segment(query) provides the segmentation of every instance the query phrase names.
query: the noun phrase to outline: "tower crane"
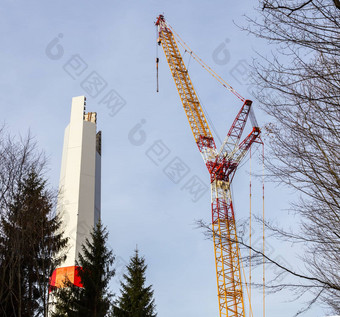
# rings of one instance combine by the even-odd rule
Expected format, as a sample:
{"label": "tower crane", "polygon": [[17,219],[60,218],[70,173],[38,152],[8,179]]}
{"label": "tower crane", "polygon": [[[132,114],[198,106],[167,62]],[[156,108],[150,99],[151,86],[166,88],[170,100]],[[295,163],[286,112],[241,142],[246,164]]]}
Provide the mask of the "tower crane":
{"label": "tower crane", "polygon": [[[181,55],[172,29],[166,21],[163,15],[159,15],[155,23],[158,30],[158,44],[162,46],[190,126],[199,150],[210,174],[211,195],[212,226],[215,260],[220,317],[245,317],[245,309],[243,296],[240,261],[240,257],[234,211],[230,186],[238,166],[254,142],[258,140],[261,132],[255,121],[251,132],[241,141],[241,137],[251,110],[252,101],[243,98],[229,85],[223,85],[241,99],[243,103],[220,149],[217,150],[213,136]],[[209,72],[213,70],[208,68]]]}

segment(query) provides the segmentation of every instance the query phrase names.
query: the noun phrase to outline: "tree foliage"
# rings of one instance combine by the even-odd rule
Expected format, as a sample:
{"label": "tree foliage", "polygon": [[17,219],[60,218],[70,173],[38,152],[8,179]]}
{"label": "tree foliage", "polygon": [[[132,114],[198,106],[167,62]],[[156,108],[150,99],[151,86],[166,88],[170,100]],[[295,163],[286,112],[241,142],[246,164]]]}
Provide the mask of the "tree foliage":
{"label": "tree foliage", "polygon": [[124,282],[121,282],[121,295],[118,300],[117,300],[113,309],[113,316],[118,317],[156,317],[155,306],[153,295],[152,285],[148,286],[145,286],[146,279],[145,274],[147,267],[144,258],[140,256],[137,248],[133,257],[132,256],[127,267],[127,274],[123,274]]}
{"label": "tree foliage", "polygon": [[111,295],[108,288],[111,277],[112,278],[116,272],[112,268],[114,257],[112,251],[108,248],[106,244],[108,237],[108,233],[100,221],[91,233],[91,237],[86,239],[82,249],[82,253],[78,255],[77,265],[82,268],[78,272],[83,287],[78,287],[74,285],[67,280],[65,282],[65,287],[55,291],[54,296],[56,300],[55,312],[51,316],[58,317],[71,317],[75,316],[102,317],[107,316],[110,310],[112,293]]}
{"label": "tree foliage", "polygon": [[30,137],[19,142],[1,132],[0,137],[0,154],[1,158],[0,169],[0,204],[1,208],[0,223],[0,315],[5,316],[47,316],[48,306],[48,294],[49,278],[52,272],[63,259],[63,252],[68,240],[62,237],[61,222],[55,214],[55,193],[48,186],[43,176],[45,161],[42,154],[37,152],[36,146]]}

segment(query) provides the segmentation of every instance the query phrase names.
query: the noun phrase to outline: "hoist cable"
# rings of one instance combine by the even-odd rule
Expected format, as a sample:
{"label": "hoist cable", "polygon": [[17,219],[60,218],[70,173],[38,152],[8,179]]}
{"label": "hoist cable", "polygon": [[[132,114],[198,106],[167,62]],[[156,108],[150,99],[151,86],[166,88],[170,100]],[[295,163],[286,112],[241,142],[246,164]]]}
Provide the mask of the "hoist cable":
{"label": "hoist cable", "polygon": [[250,245],[249,252],[249,284],[250,302],[251,300],[251,289],[252,275],[251,258],[252,254],[251,250],[252,234],[252,197],[251,170],[251,160],[252,156],[251,147],[250,149],[249,168],[250,179],[249,182],[249,247]]}
{"label": "hoist cable", "polygon": [[167,25],[172,32],[176,38],[179,44],[192,55],[193,58],[204,68],[219,82],[227,89],[243,102],[247,100],[239,94],[236,90],[221,77],[210,67],[196,54],[194,53],[186,43],[172,27],[167,22]]}
{"label": "hoist cable", "polygon": [[262,141],[262,217],[263,221],[262,226],[263,226],[262,230],[263,232],[262,233],[263,247],[262,245],[263,251],[263,317],[265,317],[265,199],[264,177],[265,170],[264,157],[264,144]]}
{"label": "hoist cable", "polygon": [[156,91],[159,92],[159,80],[158,69],[159,63],[158,46],[159,46],[158,41],[158,31],[156,26],[156,79],[157,87]]}

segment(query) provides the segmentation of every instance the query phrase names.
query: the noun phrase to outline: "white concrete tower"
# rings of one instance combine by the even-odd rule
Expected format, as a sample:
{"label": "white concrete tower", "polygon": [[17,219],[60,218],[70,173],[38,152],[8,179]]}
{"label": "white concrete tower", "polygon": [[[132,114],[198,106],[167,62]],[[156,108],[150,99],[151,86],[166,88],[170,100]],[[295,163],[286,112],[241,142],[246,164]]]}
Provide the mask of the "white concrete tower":
{"label": "white concrete tower", "polygon": [[53,274],[51,280],[51,285],[57,287],[61,286],[66,274],[72,282],[77,285],[80,282],[76,275],[76,271],[75,265],[78,255],[81,251],[81,247],[86,238],[90,238],[90,232],[100,218],[101,171],[101,132],[96,132],[96,113],[93,112],[85,113],[86,98],[82,96],[72,98],[72,105],[70,122],[65,130],[60,179],[60,196],[58,200],[58,211],[63,222],[63,227],[66,237],[69,237],[69,244],[66,261]]}

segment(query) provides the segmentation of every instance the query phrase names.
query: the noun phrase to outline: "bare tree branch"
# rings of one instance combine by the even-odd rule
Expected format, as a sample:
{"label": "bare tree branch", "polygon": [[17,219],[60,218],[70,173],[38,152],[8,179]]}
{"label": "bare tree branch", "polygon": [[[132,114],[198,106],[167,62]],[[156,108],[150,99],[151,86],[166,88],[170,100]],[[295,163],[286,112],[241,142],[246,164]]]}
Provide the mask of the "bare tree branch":
{"label": "bare tree branch", "polygon": [[340,1],[338,0],[333,0],[336,7],[336,8],[340,9]]}
{"label": "bare tree branch", "polygon": [[[313,2],[313,0],[309,0],[296,7],[294,7],[294,8],[283,5],[274,6],[269,3],[269,1],[264,2],[262,9],[262,10],[269,9],[276,10],[278,9],[282,9],[290,11],[288,14],[289,15],[296,11],[297,11],[303,8],[309,4]],[[337,0],[333,0],[335,1]]]}

